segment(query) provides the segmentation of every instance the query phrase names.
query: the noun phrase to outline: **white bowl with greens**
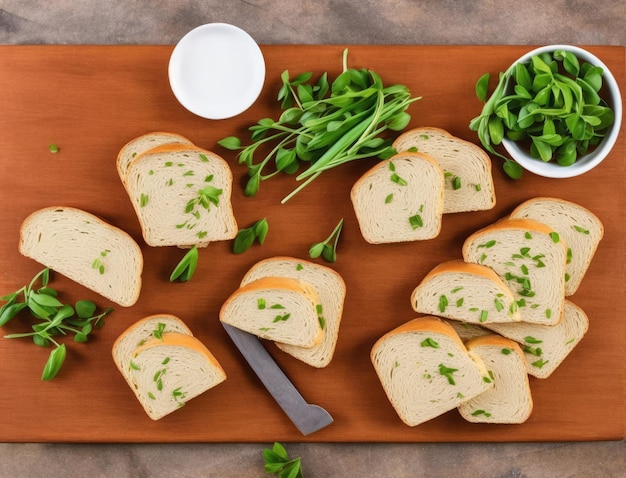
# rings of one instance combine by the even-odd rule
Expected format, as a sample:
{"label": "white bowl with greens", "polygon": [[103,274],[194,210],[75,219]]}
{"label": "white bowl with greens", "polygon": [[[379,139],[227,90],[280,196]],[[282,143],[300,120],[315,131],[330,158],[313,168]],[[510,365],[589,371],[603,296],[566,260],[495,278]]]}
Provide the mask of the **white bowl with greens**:
{"label": "white bowl with greens", "polygon": [[[502,74],[494,92],[487,98],[488,74],[480,78],[476,87],[477,95],[486,102],[482,113],[470,122],[470,128],[478,132],[479,138],[486,150],[504,159],[504,170],[509,177],[518,178],[522,175],[522,168],[541,176],[553,178],[564,178],[577,176],[590,170],[602,162],[614,146],[620,131],[622,116],[622,101],[618,84],[607,66],[596,56],[584,49],[568,45],[549,45],[529,51],[517,60]],[[501,143],[511,158],[496,152],[494,146]]]}

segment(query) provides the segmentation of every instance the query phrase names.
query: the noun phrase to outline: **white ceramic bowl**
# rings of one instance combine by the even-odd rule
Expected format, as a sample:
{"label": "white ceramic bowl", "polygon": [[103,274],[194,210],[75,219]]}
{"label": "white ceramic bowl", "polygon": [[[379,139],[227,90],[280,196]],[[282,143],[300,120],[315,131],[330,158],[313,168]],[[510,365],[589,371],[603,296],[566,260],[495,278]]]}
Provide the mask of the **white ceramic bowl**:
{"label": "white ceramic bowl", "polygon": [[265,79],[265,61],[259,46],[249,34],[235,26],[223,23],[211,23],[197,27],[185,35],[175,47],[170,57],[168,73],[171,88],[178,101],[191,112],[201,117],[211,119],[222,119],[235,116],[245,111],[256,101],[262,89]]}
{"label": "white ceramic bowl", "polygon": [[502,143],[509,155],[525,169],[538,175],[551,178],[565,178],[577,176],[590,170],[602,162],[612,149],[619,135],[622,118],[622,101],[620,91],[616,80],[606,65],[598,58],[588,51],[578,47],[567,45],[549,45],[532,50],[518,59],[515,63],[524,63],[529,61],[532,56],[543,53],[558,50],[564,50],[569,51],[576,55],[578,59],[603,68],[603,86],[602,97],[614,111],[615,120],[604,138],[590,153],[577,158],[576,162],[569,166],[562,166],[553,161],[547,162],[534,158],[518,143],[505,138]]}

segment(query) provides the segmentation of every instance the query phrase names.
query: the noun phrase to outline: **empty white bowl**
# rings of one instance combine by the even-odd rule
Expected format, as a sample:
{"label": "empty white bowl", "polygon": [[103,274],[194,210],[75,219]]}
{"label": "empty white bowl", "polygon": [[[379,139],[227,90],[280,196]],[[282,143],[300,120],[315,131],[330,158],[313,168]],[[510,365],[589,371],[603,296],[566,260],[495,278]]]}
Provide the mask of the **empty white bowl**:
{"label": "empty white bowl", "polygon": [[563,166],[553,161],[545,162],[531,156],[522,144],[505,138],[502,142],[504,147],[511,157],[525,169],[538,175],[551,178],[565,178],[577,176],[591,170],[603,161],[614,146],[619,134],[622,120],[622,101],[620,91],[616,79],[606,65],[597,57],[586,50],[575,46],[565,45],[549,45],[532,50],[518,59],[515,63],[527,63],[532,56],[547,52],[552,52],[556,50],[563,50],[573,52],[581,62],[585,61],[603,68],[603,84],[602,97],[613,110],[615,118],[614,122],[601,142],[590,152],[583,156],[578,157],[574,164],[567,166]]}
{"label": "empty white bowl", "polygon": [[245,111],[255,102],[261,92],[265,79],[265,64],[263,55],[258,45],[250,35],[238,27],[223,23],[211,23],[197,27],[185,35],[175,47],[170,57],[168,73],[171,88],[178,101],[189,111],[201,117],[209,119],[223,119],[235,116]]}

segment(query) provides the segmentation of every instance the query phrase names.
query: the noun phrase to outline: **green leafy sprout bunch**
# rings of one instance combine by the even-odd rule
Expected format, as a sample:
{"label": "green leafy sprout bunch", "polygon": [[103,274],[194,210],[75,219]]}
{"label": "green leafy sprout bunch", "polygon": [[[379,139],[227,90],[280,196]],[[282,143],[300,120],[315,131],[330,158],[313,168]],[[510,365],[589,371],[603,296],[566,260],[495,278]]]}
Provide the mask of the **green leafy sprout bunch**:
{"label": "green leafy sprout bunch", "polygon": [[[384,86],[381,77],[372,70],[347,68],[347,48],[343,53],[343,71],[329,84],[328,73],[323,73],[316,82],[312,81],[312,72],[305,72],[291,79],[288,69],[281,74],[282,85],[278,94],[282,112],[278,120],[263,118],[249,128],[252,144],[244,146],[239,138],[232,135],[217,142],[224,148],[238,152],[239,163],[248,166],[248,177],[245,193],[248,197],[258,193],[260,183],[281,173],[294,174],[300,171],[295,178],[301,183],[281,201],[285,203],[325,171],[354,160],[377,157],[383,159],[390,157],[395,153],[390,140],[381,136],[386,130],[401,131],[407,126],[411,118],[407,111],[408,106],[421,98],[412,98],[406,85]],[[256,154],[259,149],[270,150],[263,158],[257,161]]]}
{"label": "green leafy sprout bunch", "polygon": [[[94,328],[98,328],[104,326],[104,317],[114,309],[108,308],[98,314],[96,304],[88,300],[79,300],[72,306],[64,303],[59,300],[57,291],[49,286],[50,271],[47,267],[34,276],[29,284],[15,291],[0,298],[4,303],[0,309],[0,327],[6,325],[24,310],[28,310],[35,320],[29,332],[4,335],[8,339],[30,337],[35,344],[42,347],[54,346],[44,367],[41,378],[45,381],[53,379],[57,375],[65,361],[67,352],[65,343],[61,343],[61,338],[72,334],[75,342],[87,342]],[[41,287],[36,287],[37,282],[41,282]]]}

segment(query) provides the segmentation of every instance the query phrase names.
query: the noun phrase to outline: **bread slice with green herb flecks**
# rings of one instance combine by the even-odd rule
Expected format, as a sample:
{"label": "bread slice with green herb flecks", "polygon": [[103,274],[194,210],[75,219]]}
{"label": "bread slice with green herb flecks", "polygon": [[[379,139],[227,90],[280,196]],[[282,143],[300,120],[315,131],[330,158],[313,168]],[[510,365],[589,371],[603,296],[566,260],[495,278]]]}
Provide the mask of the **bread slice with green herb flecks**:
{"label": "bread slice with green herb flecks", "polygon": [[467,349],[481,358],[488,371],[489,379],[495,384],[492,388],[461,404],[458,409],[462,417],[470,422],[477,423],[520,424],[525,422],[532,413],[533,403],[524,354],[516,342],[494,334],[490,334],[473,339],[466,343]]}
{"label": "bread slice with green herb flecks", "polygon": [[444,172],[431,157],[422,153],[402,152],[377,164],[359,178],[351,189],[351,199],[363,238],[368,242],[374,244],[413,241],[431,239],[438,236],[441,228],[444,191]]}
{"label": "bread slice with green herb flecks", "polygon": [[117,171],[123,184],[126,185],[126,179],[128,168],[133,160],[140,154],[150,149],[166,144],[177,144],[192,145],[191,141],[183,136],[175,133],[165,132],[152,132],[140,136],[130,141],[122,147],[118,154],[116,162]]}
{"label": "bread slice with green herb flecks", "polygon": [[127,379],[131,369],[131,359],[137,348],[143,345],[153,338],[161,338],[164,332],[174,332],[189,335],[193,335],[191,331],[185,323],[179,317],[169,314],[156,314],[144,318],[129,326],[115,341],[112,348],[112,354],[114,362],[122,375]]}
{"label": "bread slice with green herb flecks", "polygon": [[576,346],[584,336],[588,329],[589,325],[588,317],[582,309],[569,300],[565,300],[564,310],[562,319],[558,325],[552,326],[525,323],[507,324],[488,324],[489,329],[519,343],[524,350],[527,370],[530,375],[541,379],[548,378],[559,366]]}
{"label": "bread slice with green herb flecks", "polygon": [[464,261],[485,265],[493,269],[513,292],[520,312],[522,321],[547,325],[556,325],[561,319],[564,300],[565,269],[567,257],[567,245],[553,229],[542,223],[528,219],[513,219],[505,218],[474,233],[465,240],[462,250]]}
{"label": "bread slice with green herb flecks", "polygon": [[411,302],[414,310],[421,313],[439,316],[468,323],[479,324],[494,322],[514,322],[522,320],[516,299],[508,285],[489,267],[460,260],[452,260],[440,264],[433,268],[413,291],[411,295]]}
{"label": "bread slice with green herb flecks", "polygon": [[490,389],[493,384],[481,359],[467,350],[457,334],[449,324],[436,317],[422,317],[412,320],[383,335],[372,348],[370,357],[378,377],[391,404],[402,421],[409,426],[419,425],[457,407],[462,403]]}
{"label": "bread slice with green herb flecks", "polygon": [[403,132],[392,144],[397,151],[417,151],[431,156],[444,171],[445,183],[443,214],[451,213],[492,209],[496,203],[496,197],[491,168],[491,160],[485,151],[475,144],[454,136],[441,128],[427,127],[420,127]]}
{"label": "bread slice with green herb flecks", "polygon": [[119,305],[126,307],[133,305],[139,298],[142,280],[143,256],[140,248],[133,238],[124,231],[83,210],[71,207],[47,207],[34,212],[23,221],[20,231],[19,250],[21,254],[34,260],[105,297]]}
{"label": "bread slice with green herb flecks", "polygon": [[221,308],[219,316],[221,321],[262,338],[280,343],[303,347],[314,347],[322,341],[324,334],[318,314],[319,297],[315,289],[309,284],[300,280],[283,277],[264,277],[251,282],[239,288],[229,296]]}
{"label": "bread slice with green herb flecks", "polygon": [[539,197],[525,201],[513,210],[511,218],[526,218],[543,222],[555,230],[565,241],[568,246],[568,262],[566,268],[565,295],[570,296],[576,292],[589,266],[604,232],[603,224],[597,216],[582,206],[565,200],[545,197]]}
{"label": "bread slice with green herb flecks", "polygon": [[274,257],[257,262],[246,274],[241,282],[242,286],[264,277],[285,277],[300,280],[309,284],[316,290],[320,301],[317,306],[320,323],[324,332],[323,338],[319,344],[313,347],[303,347],[285,344],[277,342],[276,344],[279,349],[314,367],[323,368],[330,364],[336,347],[343,310],[346,288],[344,281],[340,275],[331,268],[311,262],[291,257]]}
{"label": "bread slice with green herb flecks", "polygon": [[189,401],[226,380],[226,374],[217,360],[201,341],[194,337],[183,333],[167,332],[158,337],[154,337],[136,349],[131,360],[131,368],[128,375],[128,384],[135,394],[145,411],[152,420],[157,420],[181,408]]}
{"label": "bread slice with green herb flecks", "polygon": [[226,161],[215,153],[190,145],[166,144],[141,153],[133,159],[127,171],[127,191],[139,220],[145,242],[151,246],[175,246],[186,248],[194,246],[204,247],[210,242],[233,239],[237,233],[237,226],[231,203],[232,181],[232,173]]}

